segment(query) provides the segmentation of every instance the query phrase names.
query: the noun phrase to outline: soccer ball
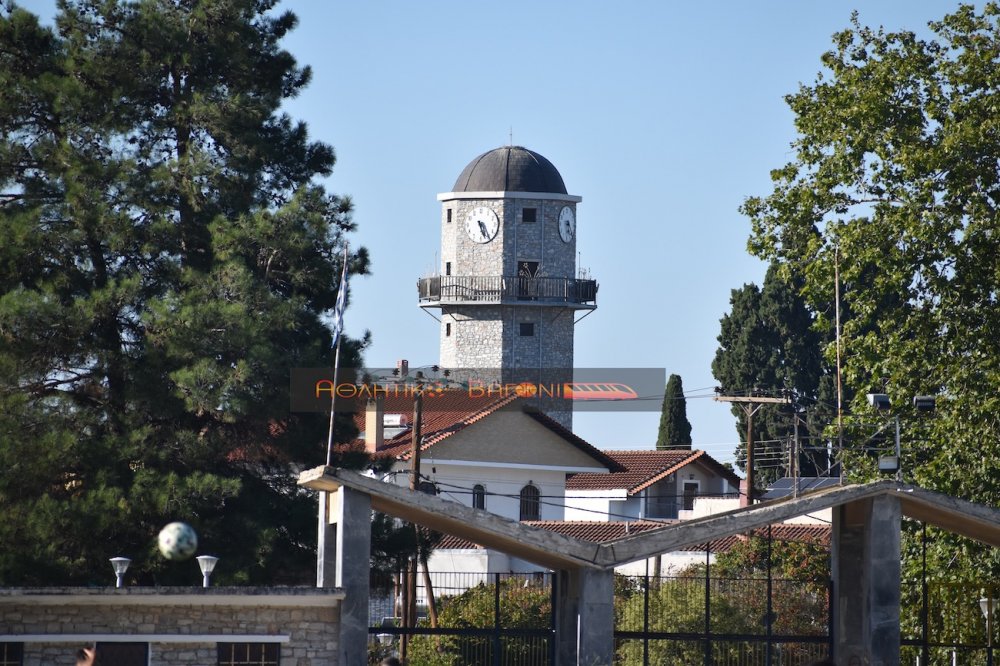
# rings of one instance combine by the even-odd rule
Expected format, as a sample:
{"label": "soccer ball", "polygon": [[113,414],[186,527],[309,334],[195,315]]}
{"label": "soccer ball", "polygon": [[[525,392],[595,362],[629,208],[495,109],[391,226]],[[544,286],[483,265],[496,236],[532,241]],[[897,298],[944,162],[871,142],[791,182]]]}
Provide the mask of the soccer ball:
{"label": "soccer ball", "polygon": [[184,522],[172,522],[167,525],[159,532],[158,541],[158,546],[161,553],[166,559],[178,561],[188,559],[196,552],[198,543],[197,535],[193,528]]}

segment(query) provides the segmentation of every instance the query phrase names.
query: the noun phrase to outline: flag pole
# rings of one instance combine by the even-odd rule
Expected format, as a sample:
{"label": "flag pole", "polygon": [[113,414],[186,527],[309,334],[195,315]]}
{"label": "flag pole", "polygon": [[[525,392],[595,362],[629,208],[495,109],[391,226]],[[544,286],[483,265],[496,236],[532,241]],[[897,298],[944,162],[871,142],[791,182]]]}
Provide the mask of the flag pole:
{"label": "flag pole", "polygon": [[331,464],[334,427],[335,410],[340,350],[340,340],[338,340],[335,354],[333,378],[333,390],[331,393],[331,402],[325,465],[328,466]]}
{"label": "flag pole", "polygon": [[[317,587],[323,588],[336,586],[336,550],[331,542],[332,536],[330,526],[330,509],[327,491],[320,491],[318,499],[317,579]],[[341,281],[334,310],[334,321],[333,332],[336,351],[334,360],[333,377],[333,390],[331,394],[331,401],[325,465],[329,466],[331,462],[339,362],[343,324],[343,315],[346,304],[347,278],[348,244],[345,242]]]}
{"label": "flag pole", "polygon": [[340,353],[342,340],[343,312],[346,302],[347,276],[347,268],[349,244],[345,242],[342,275],[335,311],[334,333],[336,340],[335,354],[333,370],[333,391],[331,391],[331,401],[325,466],[331,465],[336,400]]}

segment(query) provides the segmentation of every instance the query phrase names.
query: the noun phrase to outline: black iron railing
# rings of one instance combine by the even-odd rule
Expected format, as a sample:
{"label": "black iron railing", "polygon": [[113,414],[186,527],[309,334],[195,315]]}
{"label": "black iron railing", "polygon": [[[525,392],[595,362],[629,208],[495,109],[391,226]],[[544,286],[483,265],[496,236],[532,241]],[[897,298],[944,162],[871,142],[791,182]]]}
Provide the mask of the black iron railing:
{"label": "black iron railing", "polygon": [[598,287],[596,280],[547,277],[491,276],[437,276],[420,279],[417,284],[420,303],[455,302],[471,302],[494,303],[522,301],[533,301],[582,305],[595,305]]}

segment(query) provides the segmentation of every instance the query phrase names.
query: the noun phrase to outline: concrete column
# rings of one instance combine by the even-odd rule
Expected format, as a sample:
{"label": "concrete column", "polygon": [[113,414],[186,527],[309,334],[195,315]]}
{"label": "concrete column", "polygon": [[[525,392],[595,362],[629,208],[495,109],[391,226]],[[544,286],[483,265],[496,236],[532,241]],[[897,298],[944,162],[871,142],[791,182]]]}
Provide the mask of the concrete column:
{"label": "concrete column", "polygon": [[558,575],[556,619],[557,666],[582,666],[609,665],[613,662],[614,646],[613,571],[593,569],[561,570]]}
{"label": "concrete column", "polygon": [[834,580],[834,606],[835,658],[838,663],[868,666],[899,666],[900,633],[899,620],[901,599],[900,584],[901,567],[900,560],[901,509],[897,497],[881,496],[873,499],[854,502],[838,508],[834,513],[832,544],[832,572]]}
{"label": "concrete column", "polygon": [[338,651],[340,665],[367,664],[367,653],[369,614],[369,576],[371,533],[371,498],[367,494],[342,487],[331,496],[330,509],[331,520],[336,522],[336,572],[333,584],[344,591],[345,597],[341,604],[340,631]]}
{"label": "concrete column", "polygon": [[336,524],[331,524],[329,508],[330,494],[321,490],[318,494],[317,564],[317,571],[316,586],[320,588],[335,587],[336,530]]}

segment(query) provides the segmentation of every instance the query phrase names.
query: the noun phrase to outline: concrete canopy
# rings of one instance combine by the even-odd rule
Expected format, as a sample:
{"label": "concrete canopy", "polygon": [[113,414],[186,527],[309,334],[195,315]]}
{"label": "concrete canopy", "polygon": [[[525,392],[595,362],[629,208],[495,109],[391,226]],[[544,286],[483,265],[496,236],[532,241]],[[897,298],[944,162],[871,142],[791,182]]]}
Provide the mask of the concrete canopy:
{"label": "concrete canopy", "polygon": [[320,467],[300,473],[299,485],[318,491],[334,492],[343,487],[370,495],[372,509],[448,534],[463,537],[488,548],[493,548],[542,566],[554,569],[604,568],[594,560],[600,550],[597,544],[565,536],[554,532],[531,526],[455,502],[380,481],[351,471],[329,467]]}
{"label": "concrete canopy", "polygon": [[995,547],[1000,546],[1000,510],[893,481],[885,481],[827,488],[795,498],[787,498],[674,524],[600,544],[570,537],[527,525],[454,502],[382,482],[355,472],[329,467],[319,467],[301,473],[299,484],[315,490],[331,492],[343,486],[370,495],[373,509],[443,532],[467,539],[553,569],[607,569],[667,552],[764,527],[798,516],[830,508],[885,496],[897,498],[903,515]]}

